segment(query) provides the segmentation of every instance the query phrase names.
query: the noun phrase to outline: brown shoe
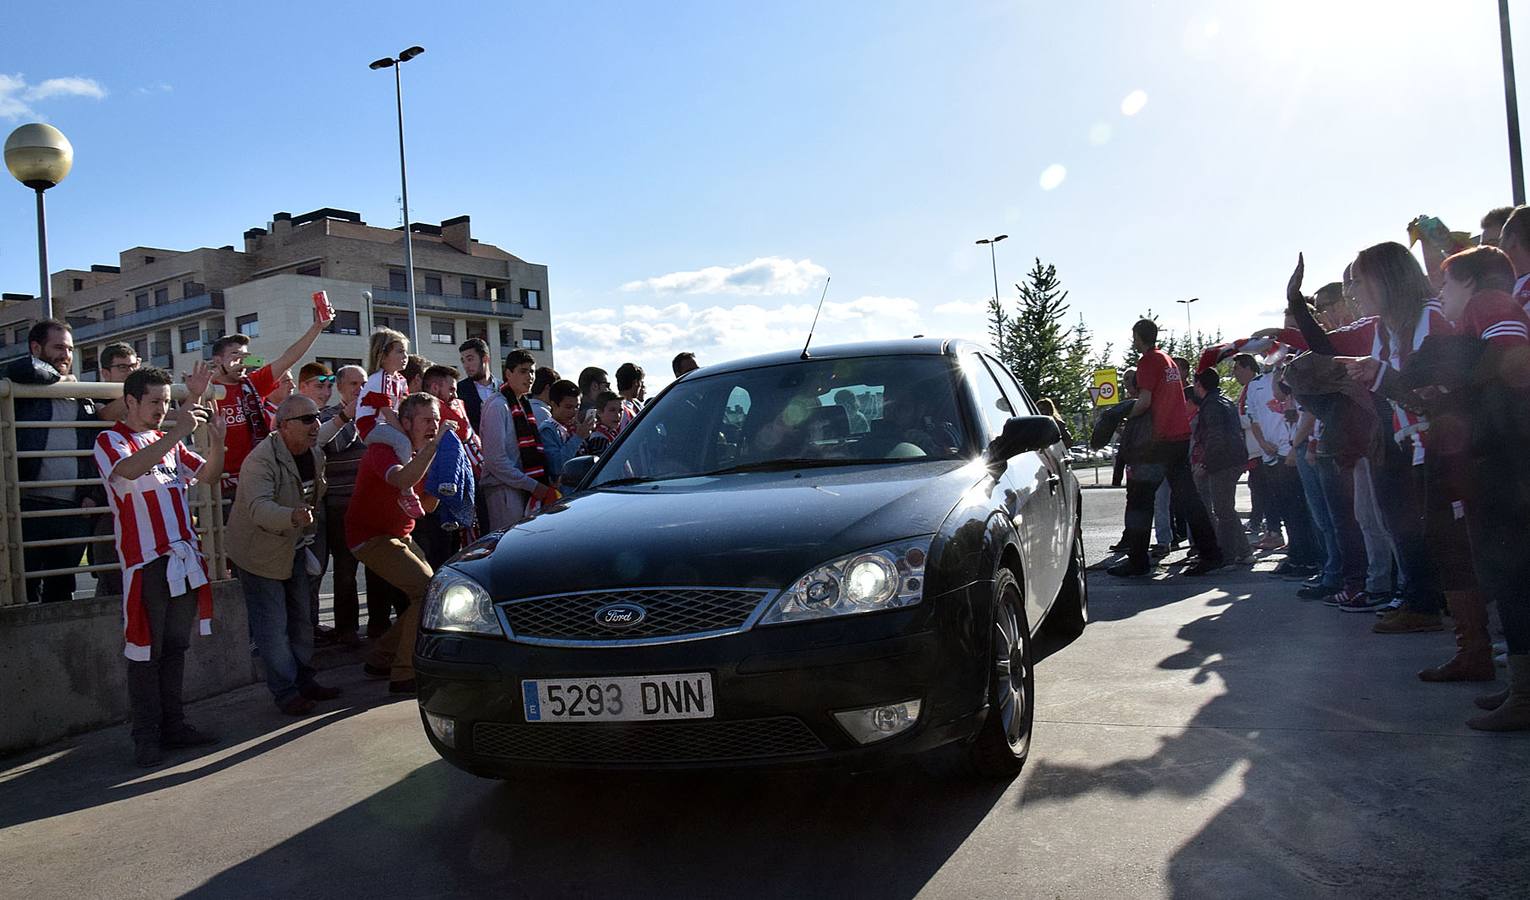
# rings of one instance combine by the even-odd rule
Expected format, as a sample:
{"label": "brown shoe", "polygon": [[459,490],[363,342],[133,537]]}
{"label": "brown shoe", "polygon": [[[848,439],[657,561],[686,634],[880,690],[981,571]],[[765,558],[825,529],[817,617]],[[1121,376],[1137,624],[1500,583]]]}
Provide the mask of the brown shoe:
{"label": "brown shoe", "polygon": [[1495,710],[1506,702],[1511,692],[1507,689],[1490,694],[1478,696],[1473,702],[1480,709],[1491,711]]}
{"label": "brown shoe", "polygon": [[1475,730],[1500,732],[1530,730],[1530,655],[1510,655],[1508,659],[1510,676],[1509,697],[1492,712],[1467,720],[1467,726]]}
{"label": "brown shoe", "polygon": [[1375,623],[1372,631],[1381,634],[1395,634],[1444,631],[1443,618],[1437,614],[1429,614],[1415,613],[1399,609],[1399,610]]}
{"label": "brown shoe", "polygon": [[1477,591],[1453,591],[1445,593],[1455,629],[1457,652],[1449,661],[1440,666],[1424,669],[1417,673],[1420,680],[1433,683],[1467,681],[1472,683],[1496,680],[1491,641],[1487,626],[1487,610],[1481,596]]}

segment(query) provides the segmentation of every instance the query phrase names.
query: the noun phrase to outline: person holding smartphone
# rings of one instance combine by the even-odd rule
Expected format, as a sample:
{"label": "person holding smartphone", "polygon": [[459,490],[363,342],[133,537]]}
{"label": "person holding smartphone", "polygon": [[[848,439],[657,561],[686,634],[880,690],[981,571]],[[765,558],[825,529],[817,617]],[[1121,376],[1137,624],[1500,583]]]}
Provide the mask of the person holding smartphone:
{"label": "person holding smartphone", "polygon": [[578,386],[571,381],[561,380],[552,384],[549,389],[550,420],[539,424],[539,431],[546,454],[548,471],[555,484],[559,480],[568,461],[584,452],[584,445],[596,425],[593,416],[579,416],[580,396]]}

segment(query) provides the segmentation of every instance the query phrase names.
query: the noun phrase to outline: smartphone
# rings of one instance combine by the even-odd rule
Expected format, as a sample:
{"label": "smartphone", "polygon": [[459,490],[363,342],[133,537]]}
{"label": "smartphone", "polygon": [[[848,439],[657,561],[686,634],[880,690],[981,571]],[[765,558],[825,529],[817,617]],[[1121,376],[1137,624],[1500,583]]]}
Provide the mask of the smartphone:
{"label": "smartphone", "polygon": [[591,423],[595,422],[597,415],[597,410],[593,408],[585,411],[584,421]]}
{"label": "smartphone", "polygon": [[241,362],[248,368],[258,369],[266,364],[266,360],[262,357],[251,355],[246,355]]}

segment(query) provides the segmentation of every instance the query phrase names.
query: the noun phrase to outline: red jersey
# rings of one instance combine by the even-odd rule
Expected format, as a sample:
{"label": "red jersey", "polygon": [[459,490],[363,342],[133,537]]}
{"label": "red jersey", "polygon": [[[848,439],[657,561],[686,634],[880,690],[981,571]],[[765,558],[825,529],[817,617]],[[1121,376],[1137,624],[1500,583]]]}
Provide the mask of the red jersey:
{"label": "red jersey", "polygon": [[[242,383],[227,386],[224,397],[216,401],[216,413],[221,416],[227,427],[223,476],[225,490],[236,482],[244,459],[253,449],[255,444],[255,427],[249,420],[243,400],[244,389]],[[275,391],[280,381],[269,365],[247,374],[249,381],[256,391],[263,406],[266,397]],[[266,424],[269,431],[269,420]]]}
{"label": "red jersey", "polygon": [[1152,394],[1149,411],[1152,418],[1154,439],[1161,441],[1189,441],[1191,432],[1183,382],[1179,370],[1170,357],[1160,349],[1155,348],[1143,354],[1137,365],[1137,378],[1140,392]]}
{"label": "red jersey", "polygon": [[131,480],[113,475],[118,463],[162,438],[164,431],[134,432],[120,421],[96,436],[94,458],[112,507],[116,547],[124,572],[125,589],[123,600],[125,656],[136,661],[150,660],[152,634],[146,607],[142,600],[141,568],[162,557],[170,557],[166,577],[171,596],[196,592],[201,634],[211,634],[212,599],[208,575],[194,526],[189,501],[189,490],[206,461],[179,442],[147,473]]}
{"label": "red jersey", "polygon": [[411,533],[415,524],[414,520],[400,505],[401,492],[387,481],[386,474],[389,469],[402,463],[393,448],[385,443],[369,445],[362,457],[357,471],[353,496],[346,511],[345,526],[346,544],[353,549],[375,537],[388,536],[403,539]]}
{"label": "red jersey", "polygon": [[442,404],[440,408],[443,424],[450,426],[466,449],[476,477],[481,471],[483,462],[481,441],[468,419],[463,401],[456,399],[449,404]]}
{"label": "red jersey", "polygon": [[358,396],[355,422],[358,436],[365,439],[377,422],[378,412],[384,408],[396,410],[407,392],[407,381],[401,374],[395,373],[390,375],[378,369],[369,376]]}
{"label": "red jersey", "polygon": [[1474,295],[1466,305],[1459,327],[1460,332],[1476,336],[1496,346],[1522,346],[1530,344],[1530,320],[1516,299],[1501,291],[1484,291]]}

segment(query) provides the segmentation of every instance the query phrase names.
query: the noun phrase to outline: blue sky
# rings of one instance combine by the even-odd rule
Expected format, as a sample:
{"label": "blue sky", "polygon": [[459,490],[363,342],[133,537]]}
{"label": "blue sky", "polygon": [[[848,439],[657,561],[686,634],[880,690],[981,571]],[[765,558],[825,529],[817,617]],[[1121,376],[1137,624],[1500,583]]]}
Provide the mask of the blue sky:
{"label": "blue sky", "polygon": [[[704,362],[799,344],[826,273],[834,275],[820,340],[984,331],[981,304],[993,291],[987,253],[973,239],[1007,231],[997,251],[1001,290],[1009,297],[1034,256],[1054,264],[1097,339],[1121,342],[1133,318],[1150,307],[1172,326],[1184,322],[1175,300],[1196,295],[1195,327],[1241,333],[1273,323],[1296,251],[1306,251],[1311,285],[1334,279],[1358,248],[1402,236],[1411,216],[1428,211],[1461,230],[1510,199],[1496,12],[1490,0],[1447,4],[1404,1],[1121,2],[512,4],[464,3],[71,4],[67,19],[34,4],[10,12],[0,76],[0,128],[43,117],[66,131],[76,147],[76,170],[49,197],[53,268],[108,262],[135,243],[181,249],[230,243],[278,210],[353,208],[374,224],[398,223],[392,78],[365,63],[416,42],[428,51],[404,69],[412,213],[423,222],[471,213],[475,235],[549,267],[558,368],[639,360],[663,383],[674,351],[692,348]],[[25,188],[0,189],[0,289],[35,292],[34,210]],[[1520,48],[1530,31],[1530,2],[1515,0]]]}

